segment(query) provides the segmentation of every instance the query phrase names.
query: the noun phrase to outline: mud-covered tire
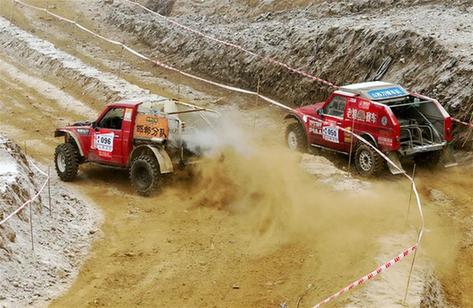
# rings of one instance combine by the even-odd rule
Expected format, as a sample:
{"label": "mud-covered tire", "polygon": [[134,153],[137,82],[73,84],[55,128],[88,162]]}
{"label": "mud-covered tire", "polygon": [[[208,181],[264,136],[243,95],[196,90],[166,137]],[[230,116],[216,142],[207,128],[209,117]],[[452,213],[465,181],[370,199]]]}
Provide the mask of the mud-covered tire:
{"label": "mud-covered tire", "polygon": [[74,180],[78,173],[80,155],[79,151],[75,145],[71,143],[63,143],[56,147],[54,159],[55,159],[55,168],[58,175],[61,180],[66,182]]}
{"label": "mud-covered tire", "polygon": [[418,155],[414,156],[414,160],[416,164],[422,167],[434,168],[438,166],[440,162],[442,155],[442,151],[432,151],[434,152],[429,152],[421,154],[416,154]]}
{"label": "mud-covered tire", "polygon": [[130,177],[132,185],[136,192],[144,196],[148,196],[152,194],[159,186],[161,177],[160,168],[158,163],[155,157],[150,155],[141,155],[133,161],[130,170]]}
{"label": "mud-covered tire", "polygon": [[286,144],[290,150],[294,151],[303,152],[307,151],[307,144],[306,135],[303,127],[298,123],[292,123],[287,126],[286,130],[285,137]]}
{"label": "mud-covered tire", "polygon": [[355,164],[357,172],[362,176],[366,177],[370,177],[375,176],[381,173],[384,168],[385,163],[382,157],[371,147],[363,143],[359,143],[355,149]]}

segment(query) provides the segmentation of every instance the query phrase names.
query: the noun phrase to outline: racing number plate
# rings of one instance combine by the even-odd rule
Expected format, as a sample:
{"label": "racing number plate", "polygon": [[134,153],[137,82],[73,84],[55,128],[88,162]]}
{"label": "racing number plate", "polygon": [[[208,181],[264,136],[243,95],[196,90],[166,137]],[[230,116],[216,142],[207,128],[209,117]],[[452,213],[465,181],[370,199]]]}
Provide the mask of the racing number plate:
{"label": "racing number plate", "polygon": [[324,126],[323,129],[322,133],[323,137],[324,140],[335,143],[339,143],[339,131],[338,127],[334,126]]}
{"label": "racing number plate", "polygon": [[113,152],[113,147],[114,133],[108,133],[106,134],[96,134],[95,137],[95,146],[97,150],[110,153]]}

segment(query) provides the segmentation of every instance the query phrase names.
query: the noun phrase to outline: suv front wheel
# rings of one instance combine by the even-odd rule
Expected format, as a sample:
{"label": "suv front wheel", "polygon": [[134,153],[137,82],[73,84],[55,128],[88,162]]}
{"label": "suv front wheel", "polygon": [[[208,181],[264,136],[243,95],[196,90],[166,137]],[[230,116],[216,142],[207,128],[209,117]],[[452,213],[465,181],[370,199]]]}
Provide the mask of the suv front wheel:
{"label": "suv front wheel", "polygon": [[360,143],[356,148],[355,153],[355,165],[357,170],[360,175],[368,177],[373,176],[379,174],[382,170],[384,166],[384,161],[382,157],[371,147],[364,143]]}
{"label": "suv front wheel", "polygon": [[298,123],[292,123],[287,126],[285,135],[288,148],[292,151],[294,151],[303,152],[307,150],[307,143],[305,135],[305,132],[302,126]]}
{"label": "suv front wheel", "polygon": [[59,177],[62,181],[72,181],[77,175],[79,167],[79,161],[80,155],[79,151],[75,145],[71,143],[64,143],[57,146],[55,152],[55,166],[57,173]]}

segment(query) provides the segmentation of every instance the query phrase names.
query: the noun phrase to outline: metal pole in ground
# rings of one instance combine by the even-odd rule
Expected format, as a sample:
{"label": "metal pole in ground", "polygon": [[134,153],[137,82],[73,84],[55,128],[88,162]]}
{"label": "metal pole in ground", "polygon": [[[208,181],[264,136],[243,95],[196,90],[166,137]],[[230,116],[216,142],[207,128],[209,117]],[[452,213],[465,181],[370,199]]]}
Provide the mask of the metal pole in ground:
{"label": "metal pole in ground", "polygon": [[[413,190],[413,186],[411,184],[411,187],[409,199],[407,214],[406,221],[407,222],[409,218],[410,210],[411,203]],[[416,164],[414,164],[413,169],[412,177],[413,181],[415,180],[416,168]]]}
{"label": "metal pole in ground", "polygon": [[16,3],[15,0],[12,0],[11,7],[10,18],[10,20],[13,24],[14,20],[14,8]]}
{"label": "metal pole in ground", "polygon": [[[261,77],[258,77],[257,90],[257,94],[259,95],[260,93],[260,83]],[[256,112],[255,114],[254,121],[254,129],[256,129],[257,117],[258,117]],[[259,96],[257,96],[256,95],[255,101],[255,105],[257,105],[259,100]]]}
{"label": "metal pole in ground", "polygon": [[124,48],[123,44],[121,47],[120,54],[120,60],[119,65],[118,78],[122,78],[121,77],[122,61],[124,49]]}
{"label": "metal pole in ground", "polygon": [[[29,204],[30,227],[31,241],[32,249],[33,255],[34,253],[34,242],[33,225],[33,215],[32,211],[33,201]],[[34,195],[34,188],[33,190],[33,197]]]}
{"label": "metal pole in ground", "polygon": [[48,166],[48,203],[50,215],[52,218],[52,208],[51,195],[50,178],[51,180],[50,175],[50,166]]}
{"label": "metal pole in ground", "polygon": [[404,298],[402,303],[404,304],[402,305],[406,305],[407,295],[408,297],[408,291],[410,284],[412,274],[416,259],[417,252],[419,248],[419,243],[418,242],[416,250],[415,249],[414,254],[410,269],[407,282]]}
{"label": "metal pole in ground", "polygon": [[45,12],[45,17],[44,15],[45,19],[46,20],[47,20],[48,14],[47,12],[49,8],[49,2],[50,1],[46,0],[45,7],[46,11]]}
{"label": "metal pole in ground", "polygon": [[353,137],[355,123],[355,119],[352,115],[352,125],[351,130],[352,134],[350,136],[350,148],[349,157],[348,172],[352,171],[351,170],[352,158],[353,147],[353,143],[354,135]]}

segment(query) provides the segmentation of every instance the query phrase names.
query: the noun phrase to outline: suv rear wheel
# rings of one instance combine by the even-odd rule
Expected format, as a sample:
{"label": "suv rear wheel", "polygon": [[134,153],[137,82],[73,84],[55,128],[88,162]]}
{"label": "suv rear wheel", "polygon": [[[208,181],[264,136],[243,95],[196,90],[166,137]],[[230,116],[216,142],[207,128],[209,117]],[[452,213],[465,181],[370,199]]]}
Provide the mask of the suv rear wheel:
{"label": "suv rear wheel", "polygon": [[307,143],[305,135],[305,132],[302,126],[298,123],[292,123],[287,126],[285,136],[287,145],[290,150],[295,151],[303,152],[307,150]]}
{"label": "suv rear wheel", "polygon": [[133,161],[130,170],[130,178],[133,186],[136,191],[141,195],[148,196],[154,191],[158,188],[160,179],[160,170],[159,165],[156,158],[150,155],[141,155]]}
{"label": "suv rear wheel", "polygon": [[79,151],[75,145],[71,143],[64,143],[57,146],[55,152],[55,166],[57,173],[61,180],[66,181],[72,181],[77,175],[79,167],[79,161],[80,155]]}
{"label": "suv rear wheel", "polygon": [[372,148],[366,144],[360,142],[358,146],[356,147],[355,152],[355,165],[357,170],[360,175],[368,177],[373,176],[379,174],[382,170],[384,166],[384,161],[380,155]]}

